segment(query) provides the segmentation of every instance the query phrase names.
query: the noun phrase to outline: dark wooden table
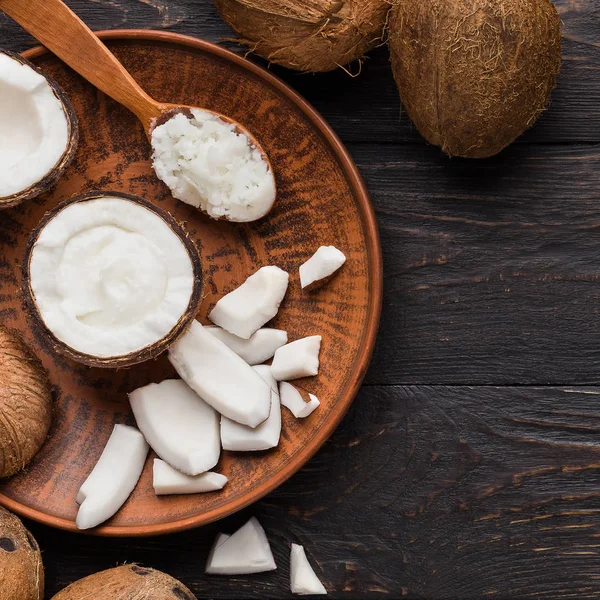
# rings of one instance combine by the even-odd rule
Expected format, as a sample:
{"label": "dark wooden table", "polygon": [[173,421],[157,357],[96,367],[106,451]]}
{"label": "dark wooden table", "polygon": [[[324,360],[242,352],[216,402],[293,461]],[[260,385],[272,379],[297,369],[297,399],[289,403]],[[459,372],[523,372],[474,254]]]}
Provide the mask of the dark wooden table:
{"label": "dark wooden table", "polygon": [[[200,598],[288,598],[288,542],[304,543],[332,598],[360,598],[600,598],[600,0],[558,0],[564,27],[564,65],[552,105],[533,130],[499,157],[479,162],[446,159],[422,141],[400,109],[385,49],[378,49],[354,80],[342,72],[313,76],[272,69],[316,105],[348,146],[369,186],[379,223],[385,260],[384,310],[378,346],[364,386],[344,422],[312,462],[277,491],[243,513],[207,528],[161,538],[113,540],[67,534],[28,522],[44,551],[48,597],[79,577],[125,562],[139,562],[168,572],[186,583]],[[142,28],[167,29],[216,41],[231,34],[208,0],[70,0],[70,4],[92,28]],[[241,578],[205,578],[202,569],[216,530],[231,530],[251,515],[258,516],[269,534],[279,567],[277,573]],[[0,15],[0,46],[21,52],[34,42],[6,17]]]}

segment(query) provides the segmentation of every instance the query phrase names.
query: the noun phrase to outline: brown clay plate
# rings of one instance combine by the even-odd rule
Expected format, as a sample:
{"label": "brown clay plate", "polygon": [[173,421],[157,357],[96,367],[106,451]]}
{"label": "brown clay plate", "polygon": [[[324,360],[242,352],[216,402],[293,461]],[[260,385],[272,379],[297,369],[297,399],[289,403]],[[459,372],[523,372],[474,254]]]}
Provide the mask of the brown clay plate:
{"label": "brown clay plate", "polygon": [[[141,196],[171,212],[186,227],[202,256],[206,293],[197,316],[202,322],[217,299],[238,285],[261,265],[276,264],[291,273],[290,287],[274,326],[288,330],[291,340],[318,333],[323,336],[320,375],[301,383],[321,399],[321,407],[305,420],[296,421],[284,408],[282,439],[276,451],[252,454],[224,453],[217,468],[230,478],[223,492],[187,496],[155,497],[152,487],[152,460],[148,460],[139,484],[118,515],[92,533],[109,536],[151,535],[178,531],[217,520],[256,501],[296,472],[319,448],[336,427],[357,392],[371,357],[379,319],[382,290],[381,254],[376,224],[366,189],[348,153],[322,118],[295,92],[261,68],[224,49],[201,40],[169,33],[133,30],[105,32],[100,35],[138,82],[157,100],[205,107],[233,117],[254,133],[271,158],[278,182],[278,202],[268,217],[254,224],[241,225],[211,221],[194,209],[171,198],[167,189],[154,177],[149,158],[150,149],[141,125],[128,111],[99,92],[43,48],[32,49],[24,55],[53,77],[68,93],[80,122],[80,144],[74,161],[53,192],[0,214],[1,281],[0,312],[4,323],[21,331],[48,369],[57,401],[51,436],[27,471],[0,484],[0,503],[22,515],[55,527],[75,531],[76,493],[100,455],[115,423],[135,424],[125,394],[140,386],[174,376],[166,357],[120,371],[87,368],[58,355],[26,315],[20,268],[29,234],[47,211],[66,197],[95,189],[119,191]],[[301,291],[296,270],[319,246],[333,244],[344,251],[349,259],[340,274],[322,290],[308,294]]]}

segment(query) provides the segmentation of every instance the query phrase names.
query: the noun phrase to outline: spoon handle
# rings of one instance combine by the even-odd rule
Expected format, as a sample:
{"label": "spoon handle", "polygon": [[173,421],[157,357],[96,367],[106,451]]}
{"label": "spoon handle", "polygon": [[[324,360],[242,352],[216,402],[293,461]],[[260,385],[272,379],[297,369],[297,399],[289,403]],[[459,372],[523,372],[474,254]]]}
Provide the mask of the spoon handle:
{"label": "spoon handle", "polygon": [[161,114],[161,105],[146,94],[117,59],[69,7],[60,0],[0,0],[0,9],[15,20],[28,32],[88,81],[106,94],[132,111],[142,121],[147,132],[153,119]]}

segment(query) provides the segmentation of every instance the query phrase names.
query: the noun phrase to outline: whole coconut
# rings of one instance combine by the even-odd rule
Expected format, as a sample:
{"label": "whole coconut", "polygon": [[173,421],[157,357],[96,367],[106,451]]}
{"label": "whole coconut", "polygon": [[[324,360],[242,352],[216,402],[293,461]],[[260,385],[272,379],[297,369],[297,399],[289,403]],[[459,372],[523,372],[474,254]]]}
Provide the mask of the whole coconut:
{"label": "whole coconut", "polygon": [[36,541],[18,518],[4,509],[0,507],[0,598],[8,600],[43,600],[44,590],[44,570],[40,550]]}
{"label": "whole coconut", "polygon": [[41,363],[32,353],[16,332],[0,327],[0,477],[8,477],[23,469],[31,460],[38,451],[47,437],[52,415],[52,397],[48,377]]}
{"label": "whole coconut", "polygon": [[389,27],[389,44],[394,75],[405,109],[420,132],[430,143],[440,146],[447,155],[477,158],[488,157],[501,151],[532,125],[546,106],[557,79],[561,61],[560,21],[554,5],[548,0],[394,0]]}
{"label": "whole coconut", "polygon": [[195,596],[178,580],[157,570],[139,566],[134,564],[114,568],[91,575],[72,584],[54,596],[51,600],[80,600],[84,599],[103,600],[129,599],[142,600],[196,600]]}
{"label": "whole coconut", "polygon": [[215,0],[215,4],[224,20],[241,36],[240,42],[246,45],[253,51],[274,63],[299,71],[318,72],[330,71],[363,57],[366,52],[382,41],[391,0]]}

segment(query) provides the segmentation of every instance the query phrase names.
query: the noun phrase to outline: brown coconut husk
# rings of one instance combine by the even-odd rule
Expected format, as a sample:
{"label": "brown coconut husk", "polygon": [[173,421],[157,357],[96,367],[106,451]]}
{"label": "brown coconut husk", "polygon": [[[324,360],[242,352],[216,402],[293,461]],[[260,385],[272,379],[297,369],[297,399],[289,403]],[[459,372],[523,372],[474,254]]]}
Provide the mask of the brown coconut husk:
{"label": "brown coconut husk", "polygon": [[430,143],[440,146],[447,155],[477,158],[487,157],[498,153],[533,125],[546,106],[560,70],[561,56],[560,20],[553,4],[548,0],[394,0],[389,26],[389,44],[394,74],[404,107],[418,130]]}
{"label": "brown coconut husk", "polygon": [[72,584],[54,596],[51,600],[80,600],[84,599],[103,600],[127,599],[144,600],[197,600],[193,593],[178,580],[162,572],[133,564],[121,566],[91,575]]}
{"label": "brown coconut husk", "polygon": [[323,72],[330,71],[362,58],[371,49],[382,42],[391,0],[213,0],[223,19],[241,36],[239,42],[247,46],[253,51],[271,62],[295,70],[307,72]]}
{"label": "brown coconut husk", "polygon": [[16,332],[0,327],[0,477],[8,477],[23,469],[37,453],[47,437],[52,417],[52,396],[47,374],[40,361],[33,354]]}
{"label": "brown coconut husk", "polygon": [[44,570],[39,546],[31,534],[17,517],[0,507],[0,598],[8,600],[43,600],[44,592]]}

